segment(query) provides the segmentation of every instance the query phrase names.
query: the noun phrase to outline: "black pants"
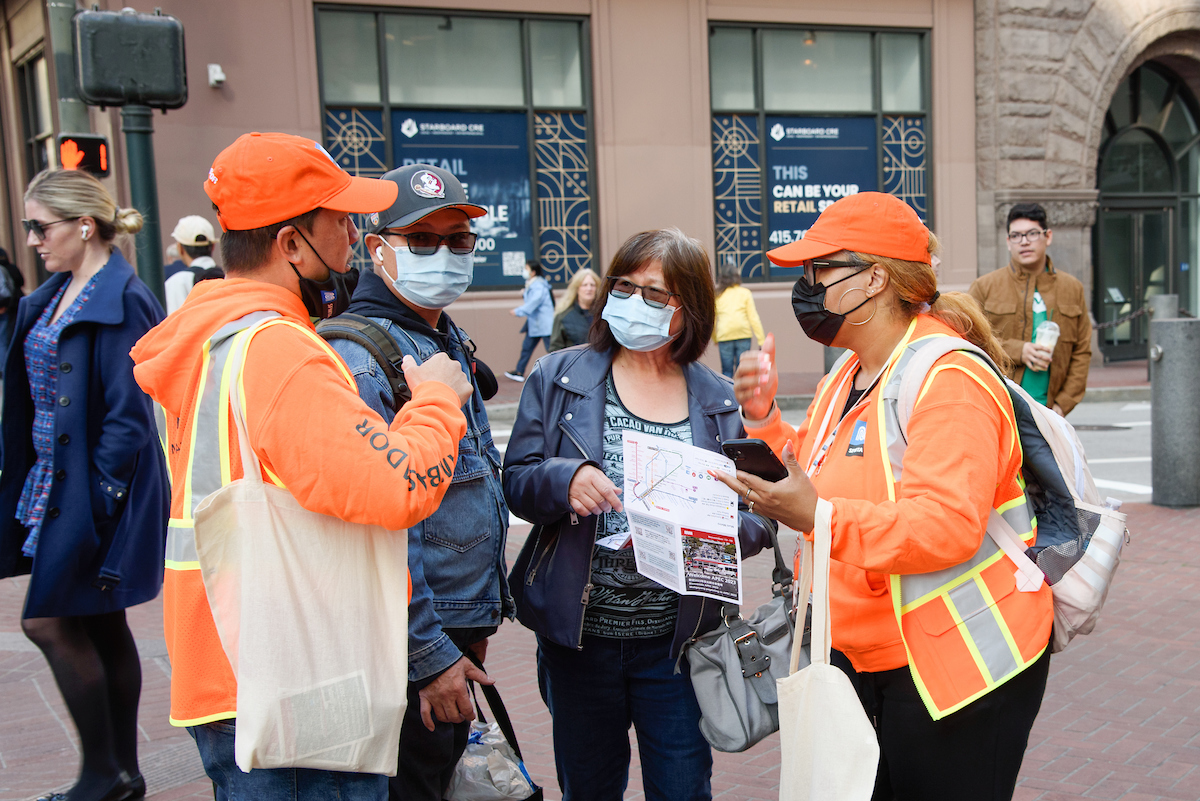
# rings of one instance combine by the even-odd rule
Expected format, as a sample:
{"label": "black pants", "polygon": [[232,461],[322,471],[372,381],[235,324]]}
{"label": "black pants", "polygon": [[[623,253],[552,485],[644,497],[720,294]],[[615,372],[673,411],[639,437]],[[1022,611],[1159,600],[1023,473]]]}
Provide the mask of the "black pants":
{"label": "black pants", "polygon": [[[410,682],[408,688],[408,704],[402,725],[397,775],[389,779],[389,801],[442,801],[457,764],[465,750],[470,732],[470,722],[449,723],[434,719],[435,729],[431,733],[421,720],[419,691],[431,681]],[[454,644],[465,653],[468,646],[485,639],[496,631],[495,627],[444,630]]]}
{"label": "black pants", "polygon": [[856,673],[845,655],[835,650],[830,661],[848,674],[876,730],[880,744],[880,758],[873,801],[935,801],[965,799],[973,801],[1011,801],[1031,729],[1040,708],[1049,673],[1050,648],[1026,670],[997,689],[939,721],[932,720],[921,699],[908,667],[875,673]]}

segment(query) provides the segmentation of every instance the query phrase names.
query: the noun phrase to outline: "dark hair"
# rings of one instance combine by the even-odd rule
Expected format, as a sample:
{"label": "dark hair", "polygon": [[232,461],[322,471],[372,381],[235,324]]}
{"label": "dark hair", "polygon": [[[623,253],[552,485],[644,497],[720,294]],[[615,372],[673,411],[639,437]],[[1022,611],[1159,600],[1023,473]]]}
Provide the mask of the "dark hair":
{"label": "dark hair", "polygon": [[527,262],[526,266],[528,267],[535,276],[544,276],[545,272],[539,261],[532,260]]}
{"label": "dark hair", "polygon": [[706,350],[715,325],[716,303],[710,260],[702,244],[675,227],[638,233],[626,241],[614,256],[605,277],[605,284],[592,306],[593,321],[588,340],[597,351],[609,353],[620,347],[602,316],[609,294],[610,279],[627,275],[654,261],[661,263],[667,290],[679,294],[684,322],[683,330],[670,344],[672,361],[684,366],[698,360]]}
{"label": "dark hair", "polygon": [[1018,219],[1027,219],[1037,224],[1043,229],[1049,229],[1046,212],[1040,204],[1036,203],[1018,203],[1011,208],[1007,216],[1006,231],[1011,228],[1011,224]]}
{"label": "dark hair", "polygon": [[736,262],[728,263],[728,262],[719,266],[717,270],[717,274],[716,295],[718,296],[730,287],[741,285],[741,268]]}
{"label": "dark hair", "polygon": [[211,256],[213,249],[213,243],[192,246],[190,245],[180,245],[180,248],[192,259],[203,256]]}
{"label": "dark hair", "polygon": [[284,221],[257,229],[224,231],[221,237],[221,244],[226,273],[241,273],[253,271],[268,261],[273,243],[281,229],[289,225],[302,228],[311,234],[316,217],[322,209],[318,208]]}

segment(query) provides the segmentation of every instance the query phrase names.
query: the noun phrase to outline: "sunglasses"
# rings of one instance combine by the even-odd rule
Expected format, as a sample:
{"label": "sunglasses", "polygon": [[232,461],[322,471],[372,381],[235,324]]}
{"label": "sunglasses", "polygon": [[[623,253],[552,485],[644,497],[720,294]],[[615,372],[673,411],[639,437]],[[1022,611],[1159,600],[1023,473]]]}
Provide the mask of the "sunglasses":
{"label": "sunglasses", "polygon": [[623,278],[608,276],[607,280],[613,283],[608,293],[619,299],[627,299],[640,290],[644,302],[654,308],[663,308],[667,306],[671,297],[680,295],[657,287],[637,285]]}
{"label": "sunglasses", "polygon": [[477,233],[461,232],[445,235],[440,235],[430,232],[421,232],[403,233],[396,231],[383,231],[383,235],[401,236],[405,238],[408,249],[413,255],[424,256],[434,255],[444,241],[449,250],[456,255],[465,255],[473,252],[478,237]]}
{"label": "sunglasses", "polygon": [[44,242],[46,235],[46,228],[60,223],[76,221],[79,217],[65,219],[48,222],[44,222],[34,219],[22,219],[21,222],[23,228],[27,234],[32,234],[40,242]]}
{"label": "sunglasses", "polygon": [[860,271],[871,266],[870,262],[850,261],[842,261],[823,259],[813,259],[803,263],[805,280],[811,286],[815,286],[816,282],[815,277],[816,270],[839,268],[856,268]]}

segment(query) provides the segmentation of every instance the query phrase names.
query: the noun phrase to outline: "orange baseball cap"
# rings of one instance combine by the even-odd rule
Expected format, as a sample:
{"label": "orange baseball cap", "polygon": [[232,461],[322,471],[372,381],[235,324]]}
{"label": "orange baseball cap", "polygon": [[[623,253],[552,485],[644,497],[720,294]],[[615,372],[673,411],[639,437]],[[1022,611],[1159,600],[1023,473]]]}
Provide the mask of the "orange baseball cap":
{"label": "orange baseball cap", "polygon": [[394,182],[371,178],[354,177],[343,170],[320,144],[310,139],[287,134],[254,132],[242,135],[215,158],[204,185],[205,191],[218,209],[217,216],[223,230],[250,230],[276,224],[319,208],[342,212],[367,213],[383,211],[395,201],[399,189]]}
{"label": "orange baseball cap", "polygon": [[839,200],[827,207],[801,239],[766,252],[770,261],[782,267],[797,267],[806,261],[844,250],[916,262],[930,263],[928,230],[911,207],[893,195],[877,192],[861,192]]}

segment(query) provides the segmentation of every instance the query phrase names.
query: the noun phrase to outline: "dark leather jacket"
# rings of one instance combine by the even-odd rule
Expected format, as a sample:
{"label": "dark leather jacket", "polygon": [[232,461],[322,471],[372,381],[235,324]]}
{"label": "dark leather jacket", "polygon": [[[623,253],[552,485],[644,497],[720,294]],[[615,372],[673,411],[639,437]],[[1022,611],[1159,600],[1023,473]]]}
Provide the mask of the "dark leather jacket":
{"label": "dark leather jacket", "polygon": [[[535,524],[510,574],[509,582],[519,622],[541,635],[565,647],[580,647],[584,614],[591,590],[590,575],[598,516],[578,517],[569,506],[568,485],[578,469],[587,464],[601,467],[606,378],[612,358],[585,345],[551,353],[539,360],[525,383],[504,463],[503,488],[511,512]],[[731,382],[698,362],[684,367],[693,445],[717,452],[721,441],[745,436]],[[721,602],[694,596],[681,596],[671,655],[676,656],[687,641],[719,625]],[[771,546],[774,523],[742,508],[739,512],[739,534],[743,559]]]}

